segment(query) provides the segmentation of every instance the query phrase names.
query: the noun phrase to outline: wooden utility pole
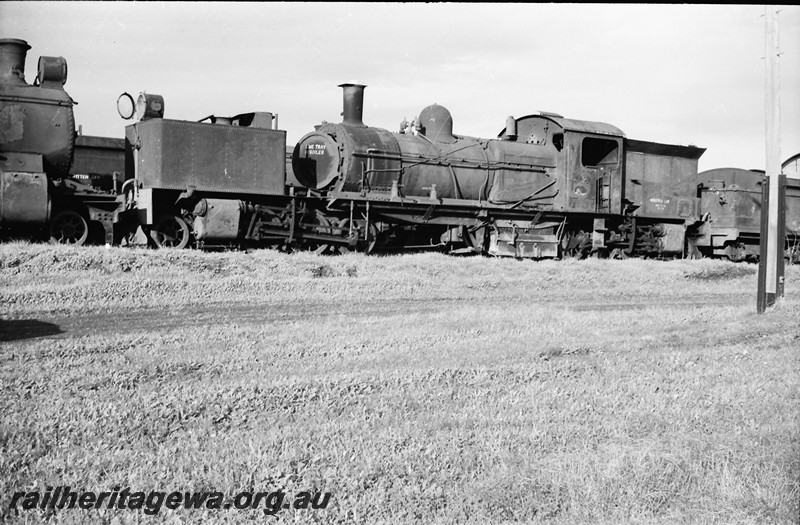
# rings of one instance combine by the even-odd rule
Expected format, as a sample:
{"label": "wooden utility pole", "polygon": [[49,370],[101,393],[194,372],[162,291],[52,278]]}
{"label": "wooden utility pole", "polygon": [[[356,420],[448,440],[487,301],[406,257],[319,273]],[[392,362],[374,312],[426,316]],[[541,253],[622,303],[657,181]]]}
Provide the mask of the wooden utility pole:
{"label": "wooden utility pole", "polygon": [[779,65],[780,45],[776,6],[765,6],[765,54],[766,66],[765,103],[766,125],[766,181],[762,195],[761,248],[759,267],[757,307],[758,313],[764,313],[768,307],[773,306],[783,294],[784,273],[783,268],[784,234],[785,222],[784,213],[785,198],[781,198],[782,190],[785,185],[785,177],[781,177],[780,148],[780,84]]}

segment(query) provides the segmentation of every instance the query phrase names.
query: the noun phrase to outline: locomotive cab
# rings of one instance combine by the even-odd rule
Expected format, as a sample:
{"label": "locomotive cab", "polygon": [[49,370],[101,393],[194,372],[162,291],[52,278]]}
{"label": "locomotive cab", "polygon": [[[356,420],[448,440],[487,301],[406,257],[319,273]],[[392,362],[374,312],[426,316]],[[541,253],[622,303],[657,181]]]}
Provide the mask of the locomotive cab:
{"label": "locomotive cab", "polygon": [[[500,139],[512,140],[522,146],[529,157],[535,146],[541,156],[547,155],[555,181],[556,194],[551,209],[565,211],[595,213],[618,213],[621,187],[623,132],[610,124],[569,119],[551,113],[542,113],[515,119],[515,133],[510,138],[507,129],[499,134]],[[518,189],[515,177],[497,180],[494,190],[500,200],[512,201],[516,198],[524,198],[525,190]]]}

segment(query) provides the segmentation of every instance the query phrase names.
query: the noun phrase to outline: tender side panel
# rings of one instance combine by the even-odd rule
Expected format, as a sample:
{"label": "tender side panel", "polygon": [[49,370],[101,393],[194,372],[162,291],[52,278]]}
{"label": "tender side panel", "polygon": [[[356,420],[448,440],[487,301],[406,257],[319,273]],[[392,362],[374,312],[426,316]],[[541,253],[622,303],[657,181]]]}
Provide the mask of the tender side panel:
{"label": "tender side panel", "polygon": [[698,159],[705,150],[701,148],[663,144],[631,140],[626,140],[625,173],[625,202],[634,216],[649,217],[671,217],[684,218],[697,217],[699,210],[699,205],[697,197],[696,180]]}
{"label": "tender side panel", "polygon": [[154,119],[128,127],[133,129],[125,135],[134,145],[137,140],[141,147],[138,151],[132,148],[131,153],[138,158],[138,178],[143,187],[158,189],[194,189],[198,191],[255,194],[284,194],[286,139],[285,131],[259,128],[219,125],[159,119]]}

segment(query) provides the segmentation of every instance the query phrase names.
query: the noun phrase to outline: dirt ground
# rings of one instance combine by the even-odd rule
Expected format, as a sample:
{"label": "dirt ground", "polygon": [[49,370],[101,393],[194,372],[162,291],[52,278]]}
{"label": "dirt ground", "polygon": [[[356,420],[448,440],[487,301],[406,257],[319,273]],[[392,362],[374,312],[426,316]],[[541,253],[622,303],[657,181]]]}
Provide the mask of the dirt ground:
{"label": "dirt ground", "polygon": [[[346,318],[360,317],[383,318],[402,314],[413,315],[440,311],[461,304],[463,300],[434,300],[420,299],[406,300],[388,299],[384,301],[359,302],[350,304],[322,305],[274,304],[262,308],[236,303],[186,308],[150,308],[110,313],[93,312],[70,315],[41,315],[34,319],[10,319],[0,320],[0,342],[34,338],[60,338],[81,337],[114,333],[120,334],[144,331],[173,331],[177,325],[184,329],[215,324],[260,325],[285,321],[344,316],[343,311],[347,311]],[[689,302],[683,301],[666,302],[659,297],[648,300],[617,302],[572,302],[565,304],[560,301],[537,302],[538,305],[568,312],[609,312],[655,308],[676,311],[702,306],[724,300],[726,304],[743,306],[752,302],[750,297],[731,297],[726,294],[719,294],[700,301]],[[478,302],[471,300],[472,305],[491,309],[509,306],[510,302],[488,297]]]}

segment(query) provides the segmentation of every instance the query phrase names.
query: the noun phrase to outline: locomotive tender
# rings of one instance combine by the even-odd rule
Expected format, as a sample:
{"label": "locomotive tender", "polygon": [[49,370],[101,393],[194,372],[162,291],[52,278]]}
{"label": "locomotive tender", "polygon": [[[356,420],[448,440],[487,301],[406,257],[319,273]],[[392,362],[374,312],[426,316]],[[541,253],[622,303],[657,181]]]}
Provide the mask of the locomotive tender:
{"label": "locomotive tender", "polygon": [[[135,105],[128,93],[121,96],[130,99],[130,111],[120,111],[124,119],[136,117],[134,124],[126,126],[126,172],[133,175],[123,186],[123,203],[118,214],[120,237],[130,239],[139,226],[143,229],[150,245],[183,248],[193,241],[200,247],[239,245],[314,245],[317,223],[325,219],[317,208],[324,206],[324,201],[302,195],[290,195],[287,186],[287,152],[285,131],[277,129],[277,115],[269,112],[252,112],[229,117],[209,116],[197,122],[163,119],[164,99],[158,95],[141,93]],[[340,241],[328,233],[326,238]],[[327,244],[315,249],[330,249]]]}
{"label": "locomotive tender", "polygon": [[143,93],[137,102],[137,121],[126,127],[125,151],[127,172],[135,174],[124,186],[124,209],[120,214],[122,223],[130,227],[143,226],[157,246],[186,247],[192,237],[197,241],[232,242],[239,238],[241,213],[247,206],[244,202],[258,201],[263,195],[282,195],[284,190],[285,168],[285,132],[272,127],[274,118],[271,113],[261,112],[239,115],[231,118],[209,117],[200,122],[192,122],[164,119],[164,102],[162,97]]}
{"label": "locomotive tender", "polygon": [[[761,213],[762,191],[765,179],[763,172],[733,168],[717,168],[697,174],[698,193],[701,198],[701,213],[707,218],[700,228],[701,235],[696,239],[696,246],[704,256],[725,257],[733,261],[756,260],[759,256],[759,240],[761,232]],[[800,262],[800,182],[796,179],[787,179],[786,185],[785,214],[785,256],[792,262]],[[789,159],[784,165],[788,164],[793,159]]]}

